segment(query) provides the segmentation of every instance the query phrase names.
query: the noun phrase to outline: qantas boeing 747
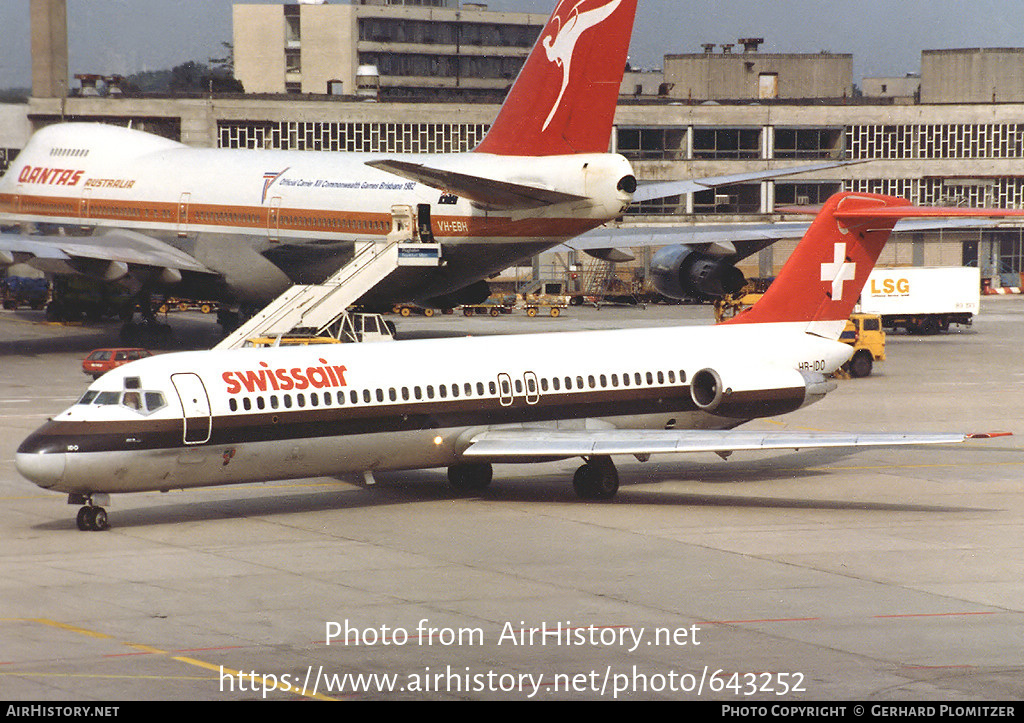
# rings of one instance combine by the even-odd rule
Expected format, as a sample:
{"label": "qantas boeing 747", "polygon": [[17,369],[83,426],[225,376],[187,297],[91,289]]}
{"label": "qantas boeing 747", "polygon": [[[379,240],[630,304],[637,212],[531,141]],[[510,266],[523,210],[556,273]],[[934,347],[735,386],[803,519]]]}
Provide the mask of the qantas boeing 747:
{"label": "qantas boeing 747", "polygon": [[174,353],[133,362],[102,375],[76,404],[43,425],[20,445],[15,459],[18,471],[41,487],[69,494],[70,503],[83,504],[77,518],[80,529],[106,529],[108,494],[355,473],[371,478],[374,471],[447,467],[451,483],[459,490],[481,490],[491,482],[492,464],[581,457],[584,461],[571,482],[584,499],[610,499],[618,489],[618,476],[612,456],[773,449],[960,442],[968,435],[768,433],[735,430],[747,420],[783,414],[819,400],[835,385],[827,377],[849,359],[851,347],[837,341],[874,263],[899,217],[1024,215],[1024,211],[917,208],[898,198],[850,193],[836,195],[824,205],[767,294],[750,310],[718,326],[566,333]]}
{"label": "qantas boeing 747", "polygon": [[[0,266],[23,261],[51,274],[78,275],[123,286],[134,294],[130,309],[154,291],[260,307],[294,284],[318,284],[340,269],[358,242],[383,241],[392,229],[393,209],[409,209],[419,239],[439,244],[443,264],[381,282],[360,299],[365,304],[408,302],[441,308],[482,301],[489,295],[486,277],[620,216],[633,200],[673,195],[746,179],[769,178],[836,163],[644,186],[639,193],[632,166],[623,156],[608,152],[616,103],[627,57],[637,0],[559,0],[483,142],[470,153],[399,155],[333,152],[194,148],[140,131],[107,125],[80,123],[56,124],[36,133],[0,181],[0,224],[61,228],[57,235],[0,234]],[[666,281],[666,293],[700,294],[702,290],[743,283],[732,265],[689,248],[673,254],[673,278]]]}

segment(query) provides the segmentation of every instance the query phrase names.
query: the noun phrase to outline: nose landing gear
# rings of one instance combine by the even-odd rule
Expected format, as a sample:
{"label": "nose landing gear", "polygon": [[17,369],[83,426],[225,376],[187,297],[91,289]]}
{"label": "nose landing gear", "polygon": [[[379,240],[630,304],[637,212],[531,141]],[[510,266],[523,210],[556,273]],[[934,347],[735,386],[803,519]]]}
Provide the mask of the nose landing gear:
{"label": "nose landing gear", "polygon": [[68,499],[69,504],[85,504],[79,510],[76,517],[76,523],[79,530],[84,531],[104,531],[110,528],[107,513],[103,505],[109,504],[109,496],[105,494],[84,495],[69,494]]}

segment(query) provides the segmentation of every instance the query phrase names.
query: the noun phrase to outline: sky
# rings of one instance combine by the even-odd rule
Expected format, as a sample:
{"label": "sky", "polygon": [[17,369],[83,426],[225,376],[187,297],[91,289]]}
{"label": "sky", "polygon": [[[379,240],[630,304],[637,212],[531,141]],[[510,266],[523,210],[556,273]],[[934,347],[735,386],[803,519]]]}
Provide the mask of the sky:
{"label": "sky", "polygon": [[[660,68],[664,54],[700,52],[702,42],[733,43],[740,37],[764,37],[761,52],[828,52],[853,54],[855,83],[865,76],[898,76],[919,72],[921,49],[984,47],[1024,47],[1021,18],[1024,14],[1023,0],[640,0],[629,59],[634,67]],[[129,74],[140,71],[166,69],[190,60],[205,61],[222,53],[221,42],[231,41],[231,0],[68,0],[70,73]],[[30,87],[29,0],[0,0],[0,88]],[[489,0],[489,7],[498,10],[550,13],[555,0]],[[259,4],[281,4],[281,0],[247,0]]]}

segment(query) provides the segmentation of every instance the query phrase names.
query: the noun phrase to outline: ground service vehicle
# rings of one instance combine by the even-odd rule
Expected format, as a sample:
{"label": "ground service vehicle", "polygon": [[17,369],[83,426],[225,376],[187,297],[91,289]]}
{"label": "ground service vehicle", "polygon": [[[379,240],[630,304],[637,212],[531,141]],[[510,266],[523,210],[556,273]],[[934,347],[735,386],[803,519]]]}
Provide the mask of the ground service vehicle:
{"label": "ground service vehicle", "polygon": [[855,378],[870,376],[874,361],[885,361],[885,333],[882,329],[881,317],[873,314],[855,313],[850,317],[844,330],[841,334],[839,341],[850,344],[855,350],[850,360],[843,365],[842,369]]}
{"label": "ground service vehicle", "polygon": [[883,327],[894,330],[902,328],[912,334],[932,334],[948,330],[951,324],[970,326],[980,307],[980,269],[968,267],[894,267],[890,268],[874,268],[861,294],[859,312],[881,315]]}
{"label": "ground service vehicle", "polygon": [[49,284],[45,279],[13,276],[0,279],[0,296],[3,302],[3,309],[14,310],[24,305],[36,310],[44,308],[49,296]]}
{"label": "ground service vehicle", "polygon": [[94,350],[88,354],[81,364],[84,373],[97,379],[108,371],[132,361],[152,356],[149,350],[142,348],[105,348]]}

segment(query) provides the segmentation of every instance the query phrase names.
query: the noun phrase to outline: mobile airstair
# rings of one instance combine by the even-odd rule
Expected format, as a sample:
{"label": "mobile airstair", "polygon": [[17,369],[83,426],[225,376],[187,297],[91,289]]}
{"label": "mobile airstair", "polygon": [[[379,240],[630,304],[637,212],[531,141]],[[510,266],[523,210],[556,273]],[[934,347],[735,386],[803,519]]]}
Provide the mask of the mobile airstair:
{"label": "mobile airstair", "polygon": [[241,348],[248,339],[259,337],[278,337],[292,334],[315,335],[323,334],[339,321],[344,322],[349,307],[364,295],[393,274],[406,271],[410,267],[435,267],[441,264],[441,244],[420,242],[411,207],[395,207],[392,211],[392,230],[384,241],[356,241],[356,252],[352,260],[321,284],[292,286],[267,306],[218,343],[214,349]]}

